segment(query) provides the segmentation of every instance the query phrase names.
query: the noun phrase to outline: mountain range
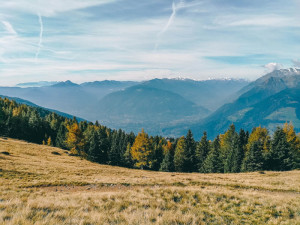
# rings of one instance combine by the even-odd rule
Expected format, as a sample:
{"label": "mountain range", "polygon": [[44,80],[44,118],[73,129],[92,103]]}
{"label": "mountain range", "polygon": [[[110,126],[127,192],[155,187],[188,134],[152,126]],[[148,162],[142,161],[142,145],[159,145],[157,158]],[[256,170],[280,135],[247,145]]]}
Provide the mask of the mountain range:
{"label": "mountain range", "polygon": [[292,122],[297,132],[300,131],[300,75],[300,69],[290,68],[292,69],[283,69],[274,71],[260,78],[241,89],[237,94],[239,97],[233,102],[224,105],[204,119],[192,124],[182,124],[178,126],[169,127],[164,130],[165,133],[171,133],[174,135],[183,135],[189,128],[193,131],[195,136],[199,138],[205,130],[208,132],[210,139],[221,133],[224,133],[230,124],[234,123],[237,129],[243,128],[249,131],[256,126],[260,126],[267,127],[270,131],[274,131],[277,126],[281,126],[286,122]]}
{"label": "mountain range", "polygon": [[39,106],[63,112],[92,121],[96,121],[113,128],[137,132],[144,128],[150,135],[177,136],[185,135],[188,129],[192,130],[196,138],[200,138],[203,132],[207,131],[210,138],[214,138],[218,134],[225,132],[229,125],[234,123],[237,129],[243,128],[250,131],[253,127],[262,125],[272,131],[285,122],[293,122],[296,131],[300,131],[300,107],[299,103],[300,95],[300,69],[291,68],[272,71],[253,82],[232,79],[197,81],[189,79],[155,79],[143,82],[123,81],[99,81],[76,84],[70,81],[62,82],[57,82],[53,84],[39,87],[0,87],[0,94],[7,96],[21,98]]}
{"label": "mountain range", "polygon": [[[98,121],[103,124],[116,129],[121,128],[127,131],[139,132],[141,128],[145,128],[150,134],[163,134],[162,130],[166,127],[180,123],[190,121],[197,121],[208,116],[213,111],[225,102],[229,102],[235,92],[246,86],[250,82],[243,80],[218,80],[198,81],[187,79],[155,79],[143,82],[121,81],[99,81],[76,84],[70,81],[58,82],[50,86],[19,88],[21,87],[0,87],[0,94],[8,96],[21,98],[32,102],[37,105],[51,109],[62,111],[92,121]],[[22,84],[25,86],[31,84]]]}

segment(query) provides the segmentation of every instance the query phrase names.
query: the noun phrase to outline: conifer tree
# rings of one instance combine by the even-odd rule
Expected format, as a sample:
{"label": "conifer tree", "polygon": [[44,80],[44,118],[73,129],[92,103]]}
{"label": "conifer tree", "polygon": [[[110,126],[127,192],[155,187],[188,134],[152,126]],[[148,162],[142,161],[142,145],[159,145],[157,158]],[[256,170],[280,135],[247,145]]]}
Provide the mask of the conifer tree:
{"label": "conifer tree", "polygon": [[182,172],[186,171],[185,170],[186,161],[186,141],[184,136],[180,138],[179,139],[177,143],[174,155],[174,163],[175,171]]}
{"label": "conifer tree", "polygon": [[285,123],[284,127],[283,125],[283,130],[286,135],[288,143],[290,144],[290,152],[292,159],[292,166],[291,164],[292,169],[299,169],[300,167],[300,140],[297,136],[294,130],[294,125],[293,127],[292,123]]}
{"label": "conifer tree", "polygon": [[131,168],[133,165],[133,160],[131,154],[131,145],[132,144],[128,143],[126,150],[123,157],[124,157],[124,160],[125,166]]}
{"label": "conifer tree", "polygon": [[[228,163],[229,157],[231,157],[232,152],[231,154],[232,149],[234,146],[233,141],[237,134],[235,130],[235,128],[234,124],[231,124],[229,128],[224,134],[220,135],[221,156],[221,159],[224,166],[224,173],[226,168],[226,170],[227,170],[227,166],[226,164]],[[225,171],[227,172],[229,171]]]}
{"label": "conifer tree", "polygon": [[47,144],[48,146],[52,146],[52,140],[50,136],[47,140]]}
{"label": "conifer tree", "polygon": [[94,127],[91,126],[90,130],[87,135],[85,132],[88,145],[87,150],[87,159],[91,161],[100,163],[101,161],[101,157],[100,142],[99,137],[97,134],[97,132]]}
{"label": "conifer tree", "polygon": [[192,172],[197,171],[196,156],[195,154],[196,150],[196,144],[192,133],[189,129],[185,139],[186,146],[185,153],[185,160],[184,171],[187,172]]}
{"label": "conifer tree", "polygon": [[174,150],[172,145],[170,141],[169,142],[168,140],[167,145],[164,146],[164,157],[159,170],[161,171],[170,172],[174,171]]}
{"label": "conifer tree", "polygon": [[233,153],[232,163],[231,172],[236,173],[240,172],[241,170],[242,163],[245,156],[246,148],[247,143],[248,139],[247,135],[243,129],[241,129],[238,137],[237,144],[233,146],[235,146]]}
{"label": "conifer tree", "polygon": [[235,133],[233,136],[231,141],[230,142],[228,147],[229,147],[227,151],[227,155],[225,156],[224,163],[224,173],[229,173],[234,172],[234,167],[236,166],[237,162],[234,162],[237,160],[239,153],[239,139],[237,134]]}
{"label": "conifer tree", "polygon": [[112,135],[111,141],[111,145],[109,150],[108,153],[108,163],[111,165],[119,165],[119,154],[120,156],[119,149],[119,137],[118,132],[114,131]]}
{"label": "conifer tree", "polygon": [[208,139],[207,138],[207,134],[208,133],[204,132],[202,137],[200,141],[197,146],[196,151],[197,169],[200,172],[204,172],[202,166],[203,168],[203,162],[205,161],[210,149],[210,144]]}
{"label": "conifer tree", "polygon": [[108,159],[108,152],[110,147],[110,143],[109,142],[107,133],[105,128],[100,128],[99,130],[98,128],[97,134],[99,138],[99,151],[100,149],[99,156],[99,163],[107,163]]}
{"label": "conifer tree", "polygon": [[80,130],[77,122],[74,123],[67,126],[67,128],[68,130],[66,143],[67,145],[71,150],[72,154],[79,155],[83,157],[87,156],[86,155],[84,151],[84,137],[82,131]]}
{"label": "conifer tree", "polygon": [[278,127],[274,134],[272,141],[267,164],[267,169],[273,170],[280,171],[290,170],[291,169],[293,165],[293,161],[291,151],[291,147],[287,139],[286,133],[282,130],[284,129]]}
{"label": "conifer tree", "polygon": [[212,145],[208,154],[208,155],[203,163],[201,172],[208,173],[219,173],[224,171],[222,162],[221,158],[220,147],[220,140],[218,135],[215,140],[212,143]]}
{"label": "conifer tree", "polygon": [[245,157],[243,161],[242,167],[242,171],[245,172],[249,172],[262,170],[263,168],[264,163],[263,158],[263,145],[262,143],[258,141],[251,142],[251,145],[250,145]]}
{"label": "conifer tree", "polygon": [[65,122],[61,123],[57,132],[57,133],[55,141],[55,146],[63,149],[67,149],[66,143],[66,139],[67,129],[64,123]]}
{"label": "conifer tree", "polygon": [[151,168],[153,162],[152,161],[153,149],[151,149],[151,144],[149,139],[148,134],[145,133],[144,129],[142,129],[142,133],[141,131],[137,136],[133,145],[131,149],[131,154],[132,158],[135,162],[135,167],[143,169],[146,168],[148,169]]}

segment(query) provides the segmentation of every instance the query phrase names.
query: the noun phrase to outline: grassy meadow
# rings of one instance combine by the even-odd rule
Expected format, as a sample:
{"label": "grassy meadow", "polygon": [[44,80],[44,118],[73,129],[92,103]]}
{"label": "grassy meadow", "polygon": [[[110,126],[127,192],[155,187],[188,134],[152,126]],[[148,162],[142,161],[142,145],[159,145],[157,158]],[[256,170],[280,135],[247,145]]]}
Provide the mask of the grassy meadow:
{"label": "grassy meadow", "polygon": [[0,138],[0,224],[122,224],[247,224],[300,224],[300,171],[280,172],[261,172],[234,174],[199,174],[171,173],[136,170],[97,164],[69,155],[67,151],[61,149],[33,144],[17,140]]}

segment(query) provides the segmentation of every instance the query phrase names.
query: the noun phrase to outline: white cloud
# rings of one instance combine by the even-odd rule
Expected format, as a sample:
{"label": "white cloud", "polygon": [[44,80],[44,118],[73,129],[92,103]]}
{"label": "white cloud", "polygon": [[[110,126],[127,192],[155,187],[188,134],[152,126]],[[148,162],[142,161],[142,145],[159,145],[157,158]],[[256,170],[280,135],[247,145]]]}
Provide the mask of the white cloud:
{"label": "white cloud", "polygon": [[300,67],[300,60],[295,59],[293,60],[292,60],[294,67]]}
{"label": "white cloud", "polygon": [[12,25],[7,21],[2,21],[2,23],[4,26],[7,32],[11,34],[16,35],[17,33],[14,29]]}
{"label": "white cloud", "polygon": [[263,67],[267,69],[267,72],[271,72],[275,70],[282,69],[283,67],[283,65],[278,63],[272,62],[270,63],[269,63],[263,66]]}
{"label": "white cloud", "polygon": [[1,4],[0,8],[4,9],[8,9],[25,12],[27,13],[30,12],[35,15],[38,12],[43,16],[49,17],[54,16],[59,13],[85,8],[93,6],[106,4],[109,3],[117,1],[115,0],[60,0],[53,0],[49,1],[43,0],[12,0],[8,1],[5,1],[1,2]]}

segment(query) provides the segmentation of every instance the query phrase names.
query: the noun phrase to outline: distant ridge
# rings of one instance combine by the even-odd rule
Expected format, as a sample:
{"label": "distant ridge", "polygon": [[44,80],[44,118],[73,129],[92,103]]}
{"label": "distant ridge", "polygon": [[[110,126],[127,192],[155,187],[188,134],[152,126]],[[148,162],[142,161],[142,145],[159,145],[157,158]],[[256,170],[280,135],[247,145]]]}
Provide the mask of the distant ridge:
{"label": "distant ridge", "polygon": [[[13,100],[19,104],[24,104],[29,106],[36,107],[38,109],[42,109],[42,114],[47,114],[53,112],[61,116],[72,119],[72,118],[76,117],[75,116],[56,110],[43,107],[42,107],[31,102],[20,98],[14,97],[12,97],[0,95],[0,98],[4,99],[5,98],[12,100]],[[78,117],[75,118],[79,121],[86,121],[85,119]]]}
{"label": "distant ridge", "polygon": [[251,131],[252,128],[260,125],[268,128],[271,132],[275,130],[277,126],[280,126],[286,122],[291,122],[294,124],[296,132],[300,132],[300,69],[291,68],[289,69],[282,69],[271,72],[251,83],[239,91],[239,97],[232,103],[226,104],[213,113],[208,117],[197,123],[182,126],[181,128],[177,127],[170,128],[175,134],[177,129],[177,135],[185,133],[188,128],[192,128],[196,137],[200,137],[204,131],[207,131],[210,137],[213,138],[218,134],[225,132],[229,125],[233,123],[236,125],[237,129],[243,128]]}
{"label": "distant ridge", "polygon": [[58,81],[41,81],[37,82],[34,82],[20,83],[15,86],[17,87],[21,87],[25,88],[30,87],[40,87],[49,86],[59,83]]}

